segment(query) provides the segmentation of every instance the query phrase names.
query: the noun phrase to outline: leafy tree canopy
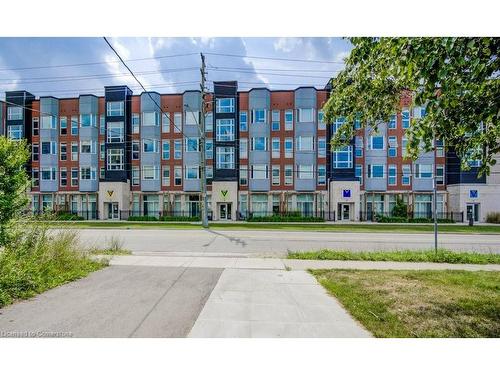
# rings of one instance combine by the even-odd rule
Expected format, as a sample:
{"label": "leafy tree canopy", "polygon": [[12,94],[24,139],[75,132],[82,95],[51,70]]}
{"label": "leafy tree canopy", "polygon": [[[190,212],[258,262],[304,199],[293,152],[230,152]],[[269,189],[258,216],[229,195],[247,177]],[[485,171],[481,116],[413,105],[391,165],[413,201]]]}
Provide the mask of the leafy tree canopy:
{"label": "leafy tree canopy", "polygon": [[332,93],[325,107],[326,121],[331,122],[338,117],[345,117],[345,122],[332,139],[331,144],[333,148],[339,147],[354,136],[353,126],[356,119],[361,122],[361,127],[369,127],[375,131],[381,122],[388,122],[391,115],[400,109],[401,95],[411,95],[411,105],[424,107],[427,115],[420,119],[415,118],[407,132],[409,157],[415,159],[421,151],[420,146],[426,151],[431,151],[433,138],[443,140],[447,146],[455,149],[465,168],[466,159],[481,160],[480,173],[489,173],[490,166],[495,164],[494,155],[500,151],[500,67],[499,54],[500,38],[350,38],[354,47],[346,61],[345,69],[332,79]]}

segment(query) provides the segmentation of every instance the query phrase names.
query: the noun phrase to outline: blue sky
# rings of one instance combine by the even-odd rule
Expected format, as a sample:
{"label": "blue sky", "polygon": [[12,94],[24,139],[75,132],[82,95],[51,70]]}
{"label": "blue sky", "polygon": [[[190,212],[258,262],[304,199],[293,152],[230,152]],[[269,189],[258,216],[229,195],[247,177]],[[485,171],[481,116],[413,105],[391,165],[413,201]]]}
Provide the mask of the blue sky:
{"label": "blue sky", "polygon": [[[245,90],[251,87],[265,86],[274,89],[291,89],[301,85],[315,85],[322,88],[329,78],[344,66],[342,62],[351,49],[350,42],[339,38],[272,38],[109,38],[111,42],[125,60],[144,59],[139,61],[126,61],[147,89],[155,90],[161,93],[181,92],[185,90],[198,88],[200,59],[199,52],[207,53],[208,80],[239,80],[239,90]],[[70,97],[85,93],[102,94],[104,85],[127,84],[135,93],[142,91],[120,63],[102,38],[0,38],[0,98],[4,97],[4,91],[25,89],[36,95],[52,95],[58,97]],[[328,61],[335,63],[304,62],[222,56],[209,53],[305,60]],[[56,65],[78,64],[92,64],[68,67],[52,67]],[[189,53],[193,55],[165,58],[161,57]],[[51,68],[21,69],[28,67],[47,67]]]}

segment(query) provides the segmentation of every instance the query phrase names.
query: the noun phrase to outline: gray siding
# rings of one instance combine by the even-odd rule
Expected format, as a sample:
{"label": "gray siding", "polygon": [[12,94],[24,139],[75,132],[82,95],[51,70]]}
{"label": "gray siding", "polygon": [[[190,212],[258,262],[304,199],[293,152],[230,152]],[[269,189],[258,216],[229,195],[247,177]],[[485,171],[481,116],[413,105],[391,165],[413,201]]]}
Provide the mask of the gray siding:
{"label": "gray siding", "polygon": [[[145,192],[155,192],[161,190],[161,170],[159,168],[158,179],[154,180],[144,180],[142,173],[143,166],[147,165],[160,166],[161,148],[160,136],[161,132],[161,114],[159,109],[155,103],[160,104],[160,94],[153,92],[141,94],[141,127],[140,131],[141,137],[141,142],[140,147],[141,151],[140,155],[141,165],[141,190]],[[144,122],[142,120],[142,114],[145,112],[155,112],[159,115],[160,121],[158,126],[144,126]],[[143,144],[144,140],[150,140],[150,139],[158,142],[158,152],[154,153],[143,153]]]}
{"label": "gray siding", "polygon": [[[270,91],[266,89],[255,89],[250,91],[249,96],[249,138],[248,142],[249,152],[249,191],[270,191],[270,178],[264,179],[251,179],[251,166],[257,164],[266,164],[269,168],[269,178],[271,173],[271,153],[270,148],[271,144],[270,133]],[[251,148],[252,138],[256,137],[267,137],[267,151],[252,151]],[[251,114],[253,109],[266,109],[266,121],[262,124],[251,124],[252,115]]]}
{"label": "gray siding", "polygon": [[83,192],[93,192],[98,191],[99,178],[98,155],[99,150],[98,133],[99,120],[98,115],[98,98],[92,95],[83,95],[79,97],[79,110],[80,114],[90,114],[96,116],[96,126],[92,127],[79,127],[79,136],[80,142],[85,141],[90,141],[95,143],[95,154],[80,153],[81,149],[79,144],[79,167],[86,167],[95,168],[96,172],[96,180],[79,180],[79,190]]}
{"label": "gray siding", "polygon": [[[424,179],[420,179],[414,178],[412,180],[412,186],[414,191],[429,191],[433,190],[433,178]],[[422,153],[413,164],[413,172],[415,172],[415,164],[435,164],[434,152],[430,152]]]}
{"label": "gray siding", "polygon": [[[54,192],[58,190],[59,171],[58,168],[59,149],[58,136],[58,126],[54,129],[42,129],[42,116],[50,115],[58,118],[59,110],[59,100],[51,97],[44,97],[40,99],[40,143],[40,192]],[[43,142],[56,142],[56,155],[42,155],[41,152]],[[56,180],[42,180],[41,176],[42,174],[42,170],[48,168],[56,168]]]}
{"label": "gray siding", "polygon": [[[199,138],[199,124],[200,118],[193,119],[191,113],[186,113],[186,111],[191,112],[200,112],[201,110],[200,106],[201,102],[201,92],[195,91],[191,91],[183,93],[183,101],[184,117],[191,116],[191,118],[184,119],[183,134],[188,137]],[[186,138],[183,138],[183,166],[184,168],[183,173],[184,175],[186,166],[199,166],[201,163],[201,157],[200,152],[186,152],[185,147]],[[201,191],[201,179],[193,179],[187,180],[183,174],[183,189],[186,191]],[[191,124],[187,126],[186,121],[187,119]],[[196,124],[192,123],[195,119]]]}
{"label": "gray siding", "polygon": [[[387,188],[387,124],[383,123],[379,125],[377,134],[383,136],[385,144],[383,150],[370,150],[370,137],[372,134],[372,128],[366,127],[364,137],[365,141],[365,165],[363,169],[364,174],[365,190],[368,191],[385,191]],[[384,165],[385,175],[381,178],[368,178],[368,166],[373,164],[380,165]]]}

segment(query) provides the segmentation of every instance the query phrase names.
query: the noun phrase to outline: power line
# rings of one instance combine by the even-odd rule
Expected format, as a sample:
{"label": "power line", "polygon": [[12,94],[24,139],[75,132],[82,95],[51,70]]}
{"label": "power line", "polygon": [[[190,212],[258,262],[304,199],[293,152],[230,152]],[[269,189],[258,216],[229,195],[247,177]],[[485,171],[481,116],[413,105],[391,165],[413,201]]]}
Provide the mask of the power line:
{"label": "power line", "polygon": [[336,61],[315,60],[297,59],[286,58],[258,56],[241,55],[235,54],[219,53],[211,52],[207,52],[204,54],[209,55],[217,56],[234,57],[242,58],[257,59],[269,60],[284,61],[288,61],[301,62],[314,63],[335,64],[339,64],[344,65],[344,62]]}

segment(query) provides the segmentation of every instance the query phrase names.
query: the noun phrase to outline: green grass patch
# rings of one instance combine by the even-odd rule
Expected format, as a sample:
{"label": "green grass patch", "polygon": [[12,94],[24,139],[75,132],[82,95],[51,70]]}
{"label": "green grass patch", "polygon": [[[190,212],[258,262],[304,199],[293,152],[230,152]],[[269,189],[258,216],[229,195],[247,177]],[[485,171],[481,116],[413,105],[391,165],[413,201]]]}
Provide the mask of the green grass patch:
{"label": "green grass patch", "polygon": [[318,280],[349,312],[356,319],[376,337],[500,337],[500,272],[476,271],[401,271],[347,270],[320,270],[311,272]]}
{"label": "green grass patch", "polygon": [[422,250],[424,251],[412,250],[378,251],[361,252],[332,250],[325,250],[306,252],[293,252],[288,255],[288,259],[317,260],[345,260],[368,261],[384,261],[407,262],[425,262],[442,263],[465,264],[500,264],[500,254],[487,254],[467,252],[456,252],[443,249],[439,249],[437,253],[433,250]]}
{"label": "green grass patch", "polygon": [[74,231],[69,231],[54,233],[49,233],[47,226],[39,223],[29,223],[25,225],[20,225],[21,229],[0,253],[0,308],[17,300],[29,298],[37,294],[66,283],[86,276],[90,273],[106,266],[106,262],[93,260],[87,252],[82,250],[78,242],[78,234]]}
{"label": "green grass patch", "polygon": [[[256,223],[246,222],[224,223],[210,223],[210,228],[224,230],[260,230],[301,231],[336,232],[361,232],[368,233],[372,232],[423,233],[428,233],[433,232],[433,225],[427,224],[333,224],[311,223]],[[68,221],[63,224],[56,222],[51,222],[51,227],[94,228],[150,229],[202,229],[201,223],[187,223],[165,222],[156,221],[150,222],[118,221],[86,221],[74,222]],[[500,226],[486,225],[481,225],[469,226],[457,224],[439,224],[439,233],[490,234],[500,234]]]}

